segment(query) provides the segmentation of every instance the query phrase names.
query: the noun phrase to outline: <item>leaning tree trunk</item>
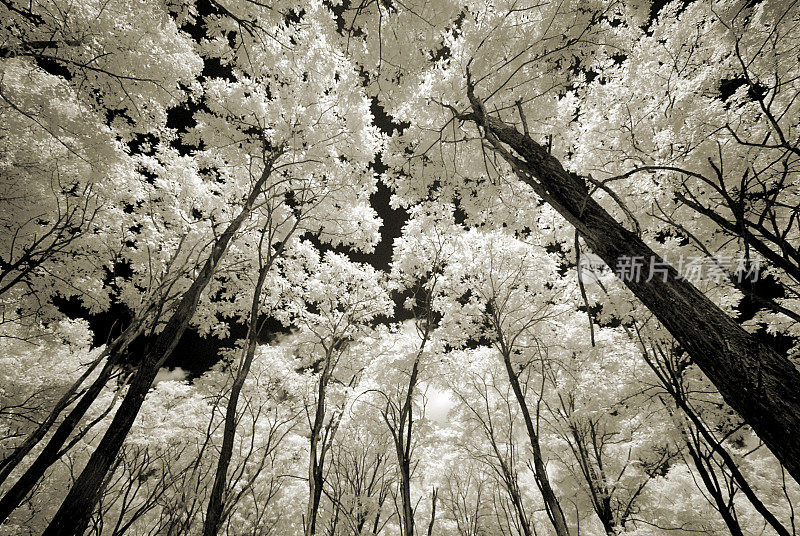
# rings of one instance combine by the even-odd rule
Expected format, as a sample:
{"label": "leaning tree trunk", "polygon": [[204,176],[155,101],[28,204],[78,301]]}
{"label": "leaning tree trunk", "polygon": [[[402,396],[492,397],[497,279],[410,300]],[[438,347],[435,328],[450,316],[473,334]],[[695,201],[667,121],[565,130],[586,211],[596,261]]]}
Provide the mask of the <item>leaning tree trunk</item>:
{"label": "leaning tree trunk", "polygon": [[0,500],[0,523],[4,522],[46,474],[47,469],[63,455],[63,447],[98,396],[109,379],[120,357],[132,340],[141,333],[141,322],[131,326],[112,343],[90,366],[59,400],[45,421],[41,423],[33,433],[4,460],[0,474],[0,482],[4,481],[7,476],[48,433],[60,414],[74,401],[82,384],[104,359],[105,363],[98,376],[89,387],[85,388],[77,403],[57,427],[38,456]]}
{"label": "leaning tree trunk", "polygon": [[108,360],[98,376],[76,405],[59,425],[41,452],[15,483],[0,500],[0,523],[4,522],[34,488],[44,476],[48,468],[58,460],[62,448],[89,408],[94,402],[111,376],[114,366],[114,361]]}
{"label": "leaning tree trunk", "polygon": [[[106,358],[109,353],[105,352],[93,361],[87,369],[68,389],[57,402],[46,418],[9,454],[0,462],[0,483],[1,485],[25,457],[48,433],[63,411],[83,394],[78,392],[81,386],[101,362]],[[0,524],[5,519],[0,512]]]}
{"label": "leaning tree trunk", "polygon": [[229,397],[224,424],[223,437],[214,480],[212,487],[203,528],[203,536],[216,536],[223,521],[224,497],[227,481],[227,474],[232,456],[237,426],[237,414],[238,402],[253,361],[262,324],[259,324],[260,306],[265,280],[276,258],[281,255],[290,236],[294,233],[298,226],[300,220],[295,220],[295,224],[283,240],[275,248],[275,252],[270,252],[264,261],[260,256],[260,266],[254,290],[249,316],[244,355],[234,380]]}
{"label": "leaning tree trunk", "polygon": [[128,391],[105,434],[83,470],[76,480],[43,536],[80,536],[84,533],[103,481],[117,456],[129,431],[160,368],[172,352],[195,312],[201,293],[210,281],[217,266],[225,254],[232,239],[250,213],[281,152],[277,150],[266,163],[264,170],[252,189],[241,210],[215,242],[210,254],[198,276],[182,297],[171,317],[132,378]]}
{"label": "leaning tree trunk", "polygon": [[528,135],[494,117],[490,117],[475,95],[472,80],[468,77],[467,92],[473,111],[458,118],[473,121],[482,128],[487,139],[509,164],[520,179],[576,228],[590,248],[612,269],[631,259],[649,260],[666,267],[667,278],[625,278],[624,283],[633,293],[660,321],[714,384],[728,404],[741,415],[795,479],[800,481],[800,372],[788,359],[746,331],[688,281],[684,279],[635,234],[627,230],[593,199],[585,183],[578,175],[566,171],[558,160]]}

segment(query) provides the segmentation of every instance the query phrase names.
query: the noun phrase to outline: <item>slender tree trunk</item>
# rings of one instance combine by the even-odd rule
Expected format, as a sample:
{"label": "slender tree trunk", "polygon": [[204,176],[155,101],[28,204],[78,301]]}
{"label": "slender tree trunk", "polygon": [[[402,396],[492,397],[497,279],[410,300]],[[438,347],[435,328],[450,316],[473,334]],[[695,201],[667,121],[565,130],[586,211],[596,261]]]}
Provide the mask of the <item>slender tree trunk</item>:
{"label": "slender tree trunk", "polygon": [[331,371],[333,357],[331,351],[326,351],[325,362],[319,381],[317,391],[317,402],[314,420],[311,431],[310,442],[309,477],[309,496],[307,508],[307,518],[305,530],[305,536],[314,536],[316,532],[316,525],[322,493],[325,445],[320,443],[326,412],[325,400],[328,382]]}
{"label": "slender tree trunk", "polygon": [[429,525],[428,524],[427,536],[432,536],[436,518],[436,508],[438,493],[438,488],[434,487],[432,490],[431,501],[431,515]]}
{"label": "slender tree trunk", "polygon": [[720,514],[728,529],[732,536],[744,536],[741,527],[722,494],[720,487],[713,473],[713,469],[707,464],[699,450],[692,443],[693,439],[689,438],[688,434],[684,431],[685,440],[686,446],[698,472],[702,479],[707,490],[714,500],[715,507]]}
{"label": "slender tree trunk", "polygon": [[754,507],[770,525],[779,536],[792,536],[787,528],[782,525],[774,515],[759,498],[737,466],[730,454],[724,446],[716,440],[710,432],[700,420],[696,413],[683,400],[678,404],[683,410],[695,426],[698,431],[711,448],[713,453],[718,453],[731,474],[731,478],[735,481],[743,493]]}
{"label": "slender tree trunk", "polygon": [[378,510],[376,514],[372,529],[372,534],[373,536],[377,536],[380,526],[381,508],[383,504],[383,500],[381,500],[380,502],[379,500]]}
{"label": "slender tree trunk", "polygon": [[660,321],[715,385],[727,403],[742,416],[796,480],[800,480],[800,372],[789,360],[747,332],[688,281],[684,280],[635,234],[627,230],[597,203],[580,177],[563,169],[560,162],[526,134],[486,113],[481,102],[475,96],[472,81],[468,76],[467,92],[473,111],[460,119],[474,121],[482,128],[488,140],[510,165],[519,178],[577,229],[589,247],[613,270],[621,263],[654,262],[666,267],[667,277],[625,277],[623,282]]}
{"label": "slender tree trunk", "polygon": [[513,460],[506,460],[502,455],[494,435],[493,426],[486,426],[487,436],[500,466],[503,483],[510,502],[513,507],[523,536],[531,536],[531,531],[530,524],[527,517],[518,483],[517,473],[510,464],[513,463]]}
{"label": "slender tree trunk", "polygon": [[717,440],[688,401],[682,385],[680,372],[674,369],[667,360],[667,355],[661,353],[664,369],[661,369],[645,352],[645,360],[656,375],[677,406],[689,419],[702,438],[711,449],[711,455],[718,454],[734,480],[755,509],[775,531],[780,536],[791,536],[790,532],[775,516],[758,497],[726,448],[724,444]]}
{"label": "slender tree trunk", "polygon": [[226,410],[222,444],[215,475],[215,479],[212,487],[203,530],[203,536],[216,536],[222,521],[224,492],[227,484],[227,473],[231,460],[236,433],[237,421],[236,416],[240,394],[250,370],[256,349],[259,334],[258,319],[263,285],[271,263],[260,268],[254,291],[249,319],[246,348],[243,357],[232,386]]}
{"label": "slender tree trunk", "polygon": [[[103,360],[107,358],[107,363],[114,363],[120,354],[125,351],[128,345],[141,331],[138,323],[136,328],[131,326],[111,343],[91,364],[87,369],[68,389],[57,402],[45,420],[41,422],[33,432],[5,458],[0,463],[0,485],[4,482],[10,474],[33,448],[45,437],[57,420],[60,414],[74,401],[81,386]],[[0,500],[0,524],[6,519],[7,515],[2,514],[3,508]]]}
{"label": "slender tree trunk", "polygon": [[[89,367],[68,389],[57,402],[44,421],[41,422],[34,431],[30,433],[22,443],[15,447],[13,451],[0,462],[0,485],[4,482],[9,475],[19,464],[24,458],[47,434],[61,413],[77,398],[76,394],[83,383],[95,369],[105,356],[105,354],[92,363]],[[5,519],[6,518],[0,518],[0,523]]]}
{"label": "slender tree trunk", "polygon": [[518,379],[518,375],[514,370],[508,352],[502,351],[504,363],[511,386],[521,410],[531,445],[535,472],[534,476],[543,498],[549,518],[558,536],[569,536],[570,534],[566,519],[555,492],[552,488],[541,451],[538,435]]}
{"label": "slender tree trunk", "polygon": [[400,421],[397,431],[394,435],[394,439],[400,472],[400,485],[404,536],[413,536],[415,527],[413,507],[411,500],[411,483],[410,479],[411,467],[411,440],[413,428],[413,397],[418,377],[421,349],[413,364],[405,399],[400,412]]}
{"label": "slender tree trunk", "polygon": [[232,239],[250,213],[281,152],[276,150],[269,158],[261,175],[254,186],[238,215],[230,223],[214,244],[210,255],[196,279],[182,297],[171,317],[132,378],[128,391],[105,434],[83,470],[76,480],[43,536],[82,536],[96,502],[101,485],[134,422],[159,369],[174,349],[195,312],[201,293],[210,281],[217,266],[225,254]]}
{"label": "slender tree trunk", "polygon": [[[433,288],[436,284],[435,279],[425,298],[425,316],[421,319],[417,319],[417,328],[422,337],[411,370],[411,374],[408,379],[408,386],[403,404],[400,408],[399,422],[396,429],[389,425],[397,456],[397,464],[400,469],[400,498],[402,506],[402,517],[401,522],[404,536],[414,536],[414,506],[411,502],[411,450],[412,434],[414,427],[414,395],[419,377],[419,365],[433,325]],[[389,424],[388,416],[384,414],[384,420]],[[433,518],[431,522],[430,531],[433,527]],[[434,510],[436,505],[434,496]]]}
{"label": "slender tree trunk", "polygon": [[[604,478],[598,475],[587,449],[585,436],[580,432],[574,424],[570,423],[569,427],[573,439],[575,443],[574,452],[589,490],[595,512],[608,536],[614,536],[618,533],[616,529],[617,524],[611,506],[611,499]],[[594,434],[594,429],[589,432]]]}
{"label": "slender tree trunk", "polygon": [[[432,324],[432,301],[433,291],[431,290],[426,297],[426,306],[424,322],[424,326],[421,330],[422,339],[416,354],[409,379],[405,398],[399,412],[399,422],[396,429],[390,427],[395,445],[400,475],[400,484],[402,511],[402,518],[403,536],[413,536],[415,528],[414,509],[411,498],[411,458],[413,423],[413,403],[416,386],[418,382],[420,362],[429,338]],[[384,417],[389,424],[386,414]]]}
{"label": "slender tree trunk", "polygon": [[32,490],[45,474],[48,468],[57,460],[61,449],[89,408],[94,402],[108,381],[113,370],[113,363],[110,359],[105,364],[101,372],[76,405],[59,425],[56,430],[39,455],[12,487],[0,500],[0,523],[6,520]]}

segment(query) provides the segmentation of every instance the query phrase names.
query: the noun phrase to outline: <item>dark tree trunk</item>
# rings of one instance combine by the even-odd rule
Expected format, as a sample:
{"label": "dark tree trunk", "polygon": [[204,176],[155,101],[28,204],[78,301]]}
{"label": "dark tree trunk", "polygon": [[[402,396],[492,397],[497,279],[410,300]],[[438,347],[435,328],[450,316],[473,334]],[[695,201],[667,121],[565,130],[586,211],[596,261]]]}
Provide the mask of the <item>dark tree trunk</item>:
{"label": "dark tree trunk", "polygon": [[429,525],[428,524],[427,536],[432,536],[436,518],[436,506],[438,494],[438,488],[433,487],[432,491],[431,500],[431,515]]}
{"label": "dark tree trunk", "polygon": [[326,445],[323,440],[322,434],[326,412],[326,405],[327,387],[332,371],[333,350],[326,350],[324,367],[320,374],[320,378],[317,388],[317,398],[315,415],[310,437],[309,486],[309,496],[307,508],[307,517],[305,531],[305,536],[314,536],[316,532],[316,525],[322,493],[322,488],[324,483],[323,474]]}
{"label": "dark tree trunk", "polygon": [[759,498],[741,471],[724,444],[717,440],[692,406],[686,395],[681,376],[682,372],[670,363],[668,354],[660,352],[661,364],[656,363],[656,355],[650,356],[645,351],[644,356],[647,363],[656,375],[664,388],[672,398],[678,408],[686,415],[701,437],[710,448],[709,457],[717,453],[722,460],[724,467],[728,469],[732,480],[736,483],[755,509],[773,529],[780,536],[791,536],[791,534]]}
{"label": "dark tree trunk", "polygon": [[203,536],[216,536],[221,525],[224,502],[224,494],[227,483],[227,473],[231,460],[236,432],[237,421],[236,416],[239,398],[253,361],[259,335],[258,322],[262,288],[269,269],[269,264],[260,268],[251,307],[245,352],[232,386],[226,411],[223,435],[223,440],[210,497],[203,529]]}
{"label": "dark tree trunk", "polygon": [[[384,414],[384,419],[388,425],[394,441],[400,476],[400,487],[402,514],[401,523],[403,536],[413,536],[415,531],[414,508],[411,497],[412,438],[414,422],[413,405],[416,387],[418,382],[420,363],[428,341],[433,320],[432,316],[433,312],[432,303],[433,291],[431,290],[425,298],[425,314],[421,328],[418,322],[418,329],[421,329],[422,338],[414,360],[402,406],[399,408],[398,423],[396,428],[389,423],[388,414]],[[433,506],[435,514],[435,494]],[[433,522],[432,518],[430,527],[432,531]]]}
{"label": "dark tree trunk", "polygon": [[400,472],[400,485],[402,509],[403,536],[413,536],[415,527],[414,516],[414,509],[411,497],[411,446],[413,427],[413,398],[419,371],[419,366],[422,350],[419,351],[414,362],[405,399],[401,409],[398,428],[394,434],[394,439]]}
{"label": "dark tree trunk", "polygon": [[[647,281],[645,277],[627,279],[623,282],[660,321],[714,384],[728,404],[741,415],[796,480],[800,480],[800,372],[789,360],[747,332],[688,281],[681,279],[674,267],[668,266],[666,280],[659,276]],[[526,134],[496,118],[487,115],[480,101],[475,97],[472,82],[468,78],[468,95],[473,112],[460,118],[475,121],[483,130],[485,135],[521,179],[577,229],[589,247],[613,270],[619,262],[635,258],[667,264],[635,234],[626,229],[590,197],[588,188],[580,177],[563,169],[560,162]]]}
{"label": "dark tree trunk", "polygon": [[[596,471],[588,451],[586,438],[574,423],[570,423],[569,428],[574,444],[573,451],[587,485],[593,508],[605,531],[608,536],[615,536],[618,532],[616,527],[617,523],[611,505],[611,496],[607,488],[604,476]],[[593,428],[589,429],[593,442],[595,437]],[[600,463],[599,456],[596,462]]]}
{"label": "dark tree trunk", "polygon": [[[83,397],[58,428],[53,437],[64,435],[63,426],[71,426],[55,449],[55,453],[59,450],[99,392],[99,388],[92,394],[98,384],[97,381],[83,393],[79,393],[79,389],[101,362],[106,359],[106,366],[115,363],[118,358],[126,349],[128,345],[141,331],[141,322],[137,322],[136,325],[132,325],[116,338],[59,399],[45,420],[41,422],[33,432],[5,458],[0,463],[0,484],[4,482],[9,475],[25,457],[47,434],[55,423],[62,412],[78,397]],[[8,514],[3,504],[7,498],[5,496],[0,502],[0,524],[6,519]],[[38,480],[38,478],[26,489],[25,494],[29,492]],[[104,368],[99,375],[108,377]],[[43,450],[48,451],[53,438]],[[83,411],[75,409],[84,405]],[[18,502],[11,509],[17,508]],[[85,399],[89,402],[87,406]]]}
{"label": "dark tree trunk", "polygon": [[548,515],[555,531],[558,536],[569,536],[570,532],[564,514],[554,490],[551,485],[542,454],[537,431],[535,427],[516,372],[513,369],[509,352],[501,351],[509,380],[522,414],[531,445],[534,464],[534,476],[544,501]]}
{"label": "dark tree trunk", "polygon": [[6,494],[0,500],[0,523],[6,520],[11,513],[16,509],[41,479],[52,464],[58,459],[61,449],[89,408],[99,395],[111,375],[113,368],[113,362],[108,360],[98,376],[76,405],[59,425],[54,433],[40,454]]}
{"label": "dark tree trunk", "polygon": [[723,496],[721,488],[713,472],[713,468],[710,464],[710,460],[704,458],[697,447],[692,444],[695,438],[690,438],[685,430],[684,431],[686,446],[698,472],[707,490],[714,500],[715,509],[719,512],[729,531],[732,536],[744,536],[741,528],[732,509],[733,504],[732,500],[728,501]]}

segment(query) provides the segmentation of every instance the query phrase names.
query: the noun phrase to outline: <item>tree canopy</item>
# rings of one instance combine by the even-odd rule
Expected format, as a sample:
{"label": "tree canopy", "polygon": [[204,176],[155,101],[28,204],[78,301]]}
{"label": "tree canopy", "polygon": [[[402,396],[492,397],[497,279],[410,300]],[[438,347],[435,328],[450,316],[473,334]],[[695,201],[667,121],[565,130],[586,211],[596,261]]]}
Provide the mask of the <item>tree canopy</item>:
{"label": "tree canopy", "polygon": [[[469,0],[313,0],[303,3],[248,0],[2,0],[0,12],[0,534],[61,535],[383,535],[474,536],[718,534],[795,536],[800,466],[800,4],[789,0],[672,2]],[[202,341],[210,360],[189,349],[188,336]]]}

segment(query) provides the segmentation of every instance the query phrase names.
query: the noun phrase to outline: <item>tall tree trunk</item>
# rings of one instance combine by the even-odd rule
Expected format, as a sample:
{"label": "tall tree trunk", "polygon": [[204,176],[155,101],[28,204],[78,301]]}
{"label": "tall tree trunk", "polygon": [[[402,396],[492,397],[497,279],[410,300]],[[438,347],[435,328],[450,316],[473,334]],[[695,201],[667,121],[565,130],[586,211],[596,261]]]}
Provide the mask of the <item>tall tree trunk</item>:
{"label": "tall tree trunk", "polygon": [[562,509],[550,482],[542,454],[539,441],[538,434],[521,388],[517,373],[513,369],[509,352],[502,350],[502,354],[509,381],[520,408],[531,445],[534,464],[534,476],[543,498],[548,516],[558,536],[569,536],[570,532]]}
{"label": "tall tree trunk", "polygon": [[427,532],[427,536],[432,536],[436,518],[436,506],[438,494],[438,488],[434,487],[432,490],[431,501],[431,514]]}
{"label": "tall tree trunk", "polygon": [[[410,479],[411,467],[411,442],[413,427],[413,398],[418,376],[420,359],[422,351],[421,349],[415,359],[409,381],[405,399],[400,411],[399,425],[395,433],[393,434],[400,473],[400,482],[403,536],[413,536],[415,527],[414,516],[414,510],[411,500],[411,483]],[[422,345],[424,349],[425,340]]]}
{"label": "tall tree trunk", "polygon": [[132,340],[141,333],[142,323],[137,323],[122,334],[102,353],[60,399],[45,421],[9,456],[9,463],[3,467],[3,478],[21,462],[24,457],[48,432],[61,412],[69,405],[78,389],[100,362],[105,358],[106,362],[97,377],[85,391],[78,402],[57,427],[45,446],[34,461],[0,500],[0,524],[5,521],[44,476],[47,470],[64,453],[62,449],[88,410],[97,398],[111,376],[115,365]]}
{"label": "tall tree trunk", "polygon": [[[614,536],[618,534],[616,520],[611,505],[611,498],[605,481],[605,477],[601,475],[595,469],[587,448],[587,441],[583,433],[579,431],[576,424],[570,423],[569,428],[575,445],[573,451],[587,485],[593,508],[605,531],[608,536]],[[590,428],[589,432],[594,439],[594,429]]]}
{"label": "tall tree trunk", "polygon": [[[130,326],[107,347],[89,366],[84,372],[67,390],[56,403],[49,414],[25,440],[0,462],[0,485],[4,482],[9,475],[32,449],[45,437],[57,420],[60,414],[79,396],[86,396],[87,392],[77,394],[81,386],[104,359],[113,364],[126,349],[130,342],[141,333],[141,321]],[[0,524],[6,519],[7,515],[2,513],[4,507],[0,506]],[[63,444],[63,440],[56,450],[57,451]],[[74,418],[72,412],[68,418]],[[74,425],[67,435],[73,431]],[[82,413],[78,418],[82,418]]]}
{"label": "tall tree trunk", "polygon": [[734,513],[731,508],[733,507],[733,500],[726,501],[709,460],[703,457],[698,444],[692,444],[697,438],[692,438],[686,430],[682,430],[686,446],[698,472],[707,490],[714,500],[715,509],[719,512],[729,531],[732,536],[744,536],[742,530]]}
{"label": "tall tree trunk", "polygon": [[[78,397],[84,393],[76,394],[83,383],[107,355],[105,351],[102,356],[98,357],[89,367],[67,390],[57,402],[46,418],[7,456],[0,463],[0,485],[4,482],[9,475],[32,449],[44,438],[63,411]],[[0,517],[0,524],[6,518]]]}
{"label": "tall tree trunk", "polygon": [[108,381],[113,370],[113,363],[110,359],[105,364],[101,372],[76,405],[59,425],[56,430],[39,455],[12,487],[0,500],[0,523],[6,520],[11,513],[16,509],[41,479],[52,464],[57,460],[61,449],[89,408],[96,399]]}
{"label": "tall tree trunk", "polygon": [[265,163],[265,168],[250,193],[238,215],[234,218],[213,245],[210,255],[196,279],[182,297],[171,317],[132,378],[128,391],[105,434],[83,470],[76,480],[43,536],[82,536],[97,500],[101,485],[134,422],[159,369],[174,349],[195,312],[201,293],[210,281],[217,266],[225,254],[232,239],[250,213],[281,152],[276,150]]}
{"label": "tall tree trunk", "polygon": [[[389,426],[394,441],[400,474],[400,484],[402,515],[401,524],[404,536],[413,536],[415,528],[414,513],[414,507],[411,497],[411,458],[413,423],[413,404],[416,386],[418,382],[420,362],[429,338],[433,323],[433,312],[432,305],[433,291],[435,280],[425,298],[425,317],[417,322],[419,332],[422,338],[413,363],[412,369],[407,386],[406,394],[399,412],[399,422],[396,429]],[[389,423],[388,416],[384,414],[384,419]]]}
{"label": "tall tree trunk", "polygon": [[658,319],[688,353],[717,388],[727,403],[742,416],[796,480],[800,482],[800,372],[788,359],[746,331],[662,259],[634,233],[627,230],[593,199],[584,181],[577,175],[566,171],[558,160],[528,135],[486,113],[482,104],[475,96],[472,81],[468,75],[467,93],[473,111],[459,119],[473,121],[482,128],[487,139],[509,164],[520,179],[576,228],[590,248],[612,269],[633,259],[662,263],[668,273],[665,281],[662,277],[634,277],[624,278],[624,283]]}
{"label": "tall tree trunk", "polygon": [[231,459],[236,434],[237,420],[236,416],[240,394],[251,367],[257,345],[259,332],[258,319],[263,285],[270,267],[270,263],[260,268],[254,291],[249,319],[246,348],[243,357],[232,386],[226,410],[222,444],[207,509],[202,536],[216,536],[221,525],[224,502],[224,494],[227,483],[227,474]]}
{"label": "tall tree trunk", "polygon": [[326,444],[321,444],[322,434],[326,412],[325,398],[327,393],[327,385],[330,378],[333,357],[332,350],[327,350],[324,367],[321,373],[317,389],[317,403],[310,438],[309,481],[309,495],[307,509],[307,517],[305,529],[305,536],[314,536],[316,532],[316,524],[320,505],[323,483],[323,473]]}

